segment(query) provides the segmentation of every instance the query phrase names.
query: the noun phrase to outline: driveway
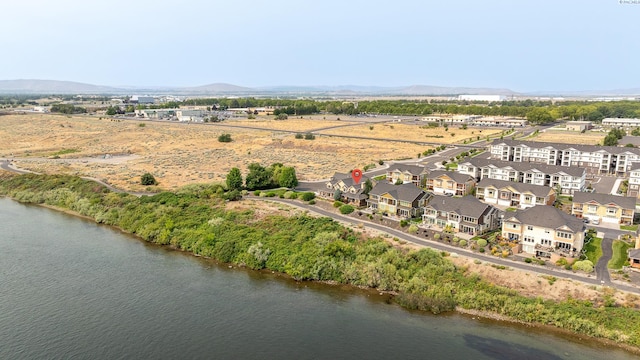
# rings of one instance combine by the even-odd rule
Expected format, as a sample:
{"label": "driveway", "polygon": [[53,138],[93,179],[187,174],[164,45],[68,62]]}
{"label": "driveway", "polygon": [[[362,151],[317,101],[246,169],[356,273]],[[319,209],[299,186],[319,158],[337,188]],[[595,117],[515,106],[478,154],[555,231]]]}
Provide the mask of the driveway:
{"label": "driveway", "polygon": [[611,283],[609,271],[607,265],[613,254],[612,247],[613,239],[606,237],[602,240],[601,246],[602,250],[602,255],[595,266],[596,278],[604,285],[611,286]]}

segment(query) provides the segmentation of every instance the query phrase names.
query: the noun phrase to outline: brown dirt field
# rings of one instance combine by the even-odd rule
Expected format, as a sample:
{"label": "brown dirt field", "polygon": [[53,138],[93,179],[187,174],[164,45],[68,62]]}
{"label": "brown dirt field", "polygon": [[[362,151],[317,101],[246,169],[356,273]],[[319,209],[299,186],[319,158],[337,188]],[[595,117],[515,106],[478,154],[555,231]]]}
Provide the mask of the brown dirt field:
{"label": "brown dirt field", "polygon": [[558,131],[546,130],[538,135],[527,140],[543,142],[549,142],[564,143],[586,145],[602,144],[603,140],[607,133],[595,132],[587,132],[583,133],[570,131]]}
{"label": "brown dirt field", "polygon": [[347,121],[325,120],[314,118],[304,117],[303,119],[295,118],[292,116],[286,120],[274,120],[273,117],[258,117],[255,119],[245,119],[239,120],[231,119],[224,122],[233,125],[239,125],[243,126],[256,127],[273,130],[281,130],[305,132],[332,126],[342,126],[354,123]]}
{"label": "brown dirt field", "polygon": [[[318,136],[315,140],[295,139],[293,135],[276,131],[239,129],[227,127],[223,124],[187,124],[131,120],[117,121],[88,117],[32,114],[3,116],[0,122],[0,158],[13,158],[16,166],[41,173],[67,173],[98,178],[123,189],[141,190],[140,177],[144,172],[150,172],[156,177],[162,189],[173,189],[189,183],[221,182],[232,167],[238,167],[245,173],[248,165],[254,161],[266,165],[278,162],[295,167],[300,180],[314,180],[327,178],[336,171],[345,171],[376,162],[380,159],[387,160],[414,157],[429,147],[390,141],[370,141]],[[233,139],[232,143],[219,143],[216,138],[223,133],[230,133]],[[50,159],[58,151],[72,149],[77,152],[59,155],[60,159]],[[104,159],[104,154],[119,155],[108,159]]]}
{"label": "brown dirt field", "polygon": [[423,125],[419,125],[396,123],[385,123],[383,124],[369,124],[354,126],[345,129],[339,128],[318,132],[321,134],[329,134],[342,135],[346,133],[366,137],[398,139],[429,142],[447,144],[462,142],[466,139],[471,139],[476,140],[479,135],[481,139],[489,135],[500,133],[500,130],[494,129],[484,129],[472,128],[464,129],[451,126],[447,132],[444,127],[429,128]]}
{"label": "brown dirt field", "polygon": [[530,297],[540,297],[549,300],[559,301],[569,299],[588,300],[600,305],[604,302],[605,296],[611,295],[619,306],[636,307],[640,306],[639,297],[635,295],[608,288],[596,286],[591,286],[558,277],[552,285],[546,276],[510,268],[502,270],[493,267],[488,263],[476,264],[472,259],[461,256],[448,258],[459,267],[466,268],[468,273],[476,274],[490,283],[516,290],[522,295]]}

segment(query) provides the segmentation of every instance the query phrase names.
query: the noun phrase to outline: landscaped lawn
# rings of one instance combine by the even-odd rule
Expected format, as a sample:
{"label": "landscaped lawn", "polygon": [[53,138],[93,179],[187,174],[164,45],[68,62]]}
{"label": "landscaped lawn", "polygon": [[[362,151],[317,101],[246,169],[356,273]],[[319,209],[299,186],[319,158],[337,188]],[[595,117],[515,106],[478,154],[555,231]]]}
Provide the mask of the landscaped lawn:
{"label": "landscaped lawn", "polygon": [[638,227],[637,223],[636,225],[622,225],[620,226],[620,230],[626,230],[633,231],[637,231]]}
{"label": "landscaped lawn", "polygon": [[584,245],[585,253],[586,257],[595,265],[599,259],[602,255],[602,251],[601,246],[602,238],[594,237],[588,244]]}
{"label": "landscaped lawn", "polygon": [[611,259],[608,264],[608,268],[613,269],[621,269],[627,260],[628,256],[627,250],[632,246],[625,242],[618,240],[614,240],[613,245],[613,255]]}

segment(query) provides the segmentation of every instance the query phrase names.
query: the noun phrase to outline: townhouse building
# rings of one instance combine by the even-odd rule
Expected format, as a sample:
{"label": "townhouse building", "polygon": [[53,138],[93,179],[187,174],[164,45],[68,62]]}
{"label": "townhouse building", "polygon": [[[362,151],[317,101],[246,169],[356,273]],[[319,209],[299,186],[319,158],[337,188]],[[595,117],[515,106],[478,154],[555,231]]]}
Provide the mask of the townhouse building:
{"label": "townhouse building", "polygon": [[476,182],[475,178],[469,175],[457,172],[437,170],[429,173],[426,179],[426,189],[436,194],[443,195],[450,195],[463,196],[469,194],[473,191]]}
{"label": "townhouse building", "polygon": [[636,203],[636,198],[612,195],[608,194],[583,192],[577,192],[573,194],[572,207],[572,214],[579,218],[589,219],[591,221],[601,221],[604,223],[615,223],[623,225],[632,225],[634,219]]}
{"label": "townhouse building", "polygon": [[531,184],[485,178],[476,185],[476,198],[486,203],[506,207],[514,207],[518,209],[523,209],[539,205],[551,205],[555,202],[556,196],[555,192],[552,188],[544,186]]}
{"label": "townhouse building", "polygon": [[552,206],[541,205],[532,207],[512,213],[506,213],[514,215],[505,216],[502,223],[502,236],[512,241],[517,241],[519,246],[516,250],[532,256],[551,259],[551,261],[555,261],[561,257],[575,258],[579,256],[584,244],[584,239],[586,227],[583,221]]}
{"label": "townhouse building", "polygon": [[425,167],[421,166],[405,164],[392,164],[387,170],[386,175],[386,179],[388,183],[394,184],[400,181],[403,183],[411,183],[418,187],[421,187],[425,178],[427,177],[428,171]]}
{"label": "townhouse building", "polygon": [[357,184],[350,174],[340,173],[336,173],[325,183],[325,187],[318,192],[319,196],[328,199],[334,200],[336,196],[336,193],[339,193],[340,201],[358,206],[365,206],[368,196],[365,192],[365,182],[371,179],[363,175],[359,182]]}
{"label": "townhouse building", "polygon": [[577,167],[565,167],[526,162],[515,162],[476,158],[466,158],[458,163],[457,172],[475,177],[479,181],[486,179],[491,179],[516,182],[550,187],[554,189],[559,189],[561,194],[572,194],[576,191],[580,191],[584,190],[586,181],[586,173],[585,169]]}
{"label": "townhouse building", "polygon": [[627,194],[625,194],[629,197],[640,198],[640,163],[636,163],[638,164],[634,164],[629,172]]}
{"label": "townhouse building", "polygon": [[634,162],[640,162],[640,149],[636,148],[609,146],[564,144],[556,143],[510,140],[494,140],[489,147],[491,158],[497,160],[519,162],[530,162],[567,167],[578,167],[585,168],[589,173],[598,174],[612,174],[623,176],[629,172]]}
{"label": "townhouse building", "polygon": [[368,208],[385,214],[402,218],[413,218],[421,215],[429,197],[428,193],[410,183],[400,185],[396,185],[382,182],[378,182],[370,192],[367,202]]}
{"label": "townhouse building", "polygon": [[449,228],[455,232],[460,232],[472,235],[478,235],[499,228],[500,220],[500,211],[496,208],[488,204],[482,203],[471,195],[460,198],[434,195],[426,206],[422,217],[424,224],[436,226],[442,228]]}

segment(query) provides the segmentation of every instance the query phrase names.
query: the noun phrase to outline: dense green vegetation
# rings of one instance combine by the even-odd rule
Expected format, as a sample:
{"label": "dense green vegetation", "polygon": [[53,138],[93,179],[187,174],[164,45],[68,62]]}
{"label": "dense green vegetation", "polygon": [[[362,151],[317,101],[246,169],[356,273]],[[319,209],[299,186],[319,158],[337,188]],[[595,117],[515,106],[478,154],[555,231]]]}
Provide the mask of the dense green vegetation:
{"label": "dense green vegetation", "polygon": [[596,264],[602,255],[602,247],[601,249],[602,238],[594,237],[590,241],[586,243],[583,247],[585,254],[586,259],[590,260],[594,264]]}
{"label": "dense green vegetation", "polygon": [[50,107],[50,111],[55,113],[74,114],[85,113],[87,112],[86,108],[72,105],[70,104],[55,104]]}
{"label": "dense green vegetation", "polygon": [[586,120],[598,122],[607,117],[640,117],[640,103],[633,101],[599,102],[581,101],[572,101],[558,102],[526,100],[520,101],[507,101],[490,103],[484,102],[453,101],[401,100],[381,100],[357,101],[357,108],[353,102],[279,99],[257,99],[253,98],[233,99],[190,99],[185,101],[184,105],[210,105],[221,109],[243,107],[257,107],[270,106],[283,107],[276,112],[292,115],[304,115],[313,113],[324,112],[336,114],[377,114],[410,115],[422,116],[432,114],[470,114],[490,116],[507,116],[526,117],[531,123],[546,123],[557,119]]}
{"label": "dense green vegetation", "polygon": [[612,246],[613,254],[611,259],[608,264],[608,268],[613,269],[621,269],[624,265],[628,265],[628,249],[633,247],[629,244],[620,240],[614,240]]}
{"label": "dense green vegetation", "polygon": [[464,269],[459,269],[440,253],[428,249],[416,250],[397,249],[380,238],[369,239],[327,218],[300,215],[288,217],[280,215],[262,216],[258,222],[253,211],[225,210],[223,185],[191,185],[174,192],[165,192],[150,196],[138,197],[122,193],[113,193],[101,185],[72,176],[32,175],[9,175],[0,173],[0,194],[25,202],[50,205],[71,210],[94,219],[99,223],[117,226],[149,242],[172,246],[178,249],[255,269],[266,268],[287,274],[298,280],[317,280],[364,286],[397,293],[395,300],[405,307],[438,313],[461,308],[493,312],[525,322],[548,324],[583,334],[611,339],[640,347],[640,312],[632,309],[576,300],[558,302],[520,296],[516,291],[492,285],[475,276],[466,275]]}

